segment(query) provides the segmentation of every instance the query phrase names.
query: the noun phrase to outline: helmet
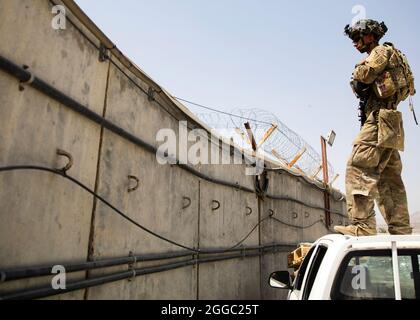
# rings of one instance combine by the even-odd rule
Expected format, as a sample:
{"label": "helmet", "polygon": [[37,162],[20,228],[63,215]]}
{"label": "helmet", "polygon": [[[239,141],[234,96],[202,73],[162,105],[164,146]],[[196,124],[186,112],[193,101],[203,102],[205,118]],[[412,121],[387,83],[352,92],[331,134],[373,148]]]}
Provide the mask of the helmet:
{"label": "helmet", "polygon": [[344,33],[350,38],[355,41],[363,35],[372,34],[374,35],[376,40],[378,41],[387,33],[388,29],[384,22],[379,23],[379,22],[374,20],[368,19],[364,19],[357,22],[352,26],[346,24],[345,28]]}

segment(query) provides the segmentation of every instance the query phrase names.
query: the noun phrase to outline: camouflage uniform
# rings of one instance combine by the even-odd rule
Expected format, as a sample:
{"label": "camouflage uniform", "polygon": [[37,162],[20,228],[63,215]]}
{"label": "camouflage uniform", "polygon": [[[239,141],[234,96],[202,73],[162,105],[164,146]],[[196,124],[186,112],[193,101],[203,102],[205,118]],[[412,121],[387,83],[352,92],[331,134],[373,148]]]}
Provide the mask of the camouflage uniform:
{"label": "camouflage uniform", "polygon": [[[392,234],[411,234],[411,230],[407,205],[406,191],[401,176],[402,166],[399,152],[404,150],[404,134],[401,113],[396,110],[401,98],[396,94],[386,99],[377,98],[376,94],[372,91],[365,109],[366,120],[353,144],[353,150],[346,169],[346,190],[348,214],[356,235],[370,235],[376,234],[376,222],[374,208],[374,200],[376,199],[381,212],[388,225],[388,231]],[[372,51],[364,63],[357,65],[353,73],[354,80],[371,85],[379,75],[389,68],[389,61],[393,48],[389,46],[377,45]]]}

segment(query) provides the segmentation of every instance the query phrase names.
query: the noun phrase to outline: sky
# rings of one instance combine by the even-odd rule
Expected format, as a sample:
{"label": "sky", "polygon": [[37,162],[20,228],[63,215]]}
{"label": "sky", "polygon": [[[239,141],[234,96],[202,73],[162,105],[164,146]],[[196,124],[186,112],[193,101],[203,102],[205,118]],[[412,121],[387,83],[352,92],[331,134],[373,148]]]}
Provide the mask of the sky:
{"label": "sky", "polygon": [[[225,0],[136,0],[112,1],[75,0],[81,7],[119,49],[172,95],[226,112],[239,108],[258,108],[275,114],[281,121],[298,134],[320,153],[320,137],[333,129],[337,135],[334,145],[328,148],[328,160],[340,176],[333,185],[344,192],[346,162],[351,152],[353,141],[360,129],[357,114],[358,102],[348,85],[354,67],[364,56],[354,49],[350,40],[343,35],[344,26],[363,16],[385,22],[390,30],[382,41],[390,41],[407,55],[415,77],[420,77],[420,49],[419,34],[420,2],[415,0],[398,1],[382,0],[354,1],[335,1]],[[400,104],[399,109],[403,114],[406,150],[401,154],[403,165],[403,178],[407,191],[410,214],[420,211],[420,150],[418,142],[420,135],[420,126],[416,126],[407,101]],[[420,120],[420,94],[413,99]],[[191,107],[192,112],[203,111]]]}

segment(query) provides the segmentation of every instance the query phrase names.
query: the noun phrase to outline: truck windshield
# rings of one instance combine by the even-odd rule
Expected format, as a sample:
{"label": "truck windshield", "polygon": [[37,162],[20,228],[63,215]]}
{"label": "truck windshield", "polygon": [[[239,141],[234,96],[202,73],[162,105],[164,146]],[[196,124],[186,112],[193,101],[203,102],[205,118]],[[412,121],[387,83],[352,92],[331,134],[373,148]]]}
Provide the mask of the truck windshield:
{"label": "truck windshield", "polygon": [[[390,250],[382,250],[380,251],[359,251],[351,253],[344,259],[335,280],[332,293],[332,299],[368,299],[372,300],[379,299],[395,299],[394,278],[392,264],[392,255]],[[401,293],[402,299],[420,299],[420,278],[419,267],[420,251],[399,250],[398,253]]]}

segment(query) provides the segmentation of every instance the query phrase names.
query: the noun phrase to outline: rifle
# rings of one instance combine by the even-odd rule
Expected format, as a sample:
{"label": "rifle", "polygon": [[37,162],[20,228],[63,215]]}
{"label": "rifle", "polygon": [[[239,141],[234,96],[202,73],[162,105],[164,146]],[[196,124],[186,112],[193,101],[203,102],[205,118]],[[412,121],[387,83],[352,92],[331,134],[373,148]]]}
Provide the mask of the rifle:
{"label": "rifle", "polygon": [[353,79],[350,83],[350,84],[354,93],[359,100],[359,115],[358,115],[360,123],[361,123],[361,127],[363,126],[367,119],[365,110],[371,93],[371,87],[367,84],[354,80]]}

